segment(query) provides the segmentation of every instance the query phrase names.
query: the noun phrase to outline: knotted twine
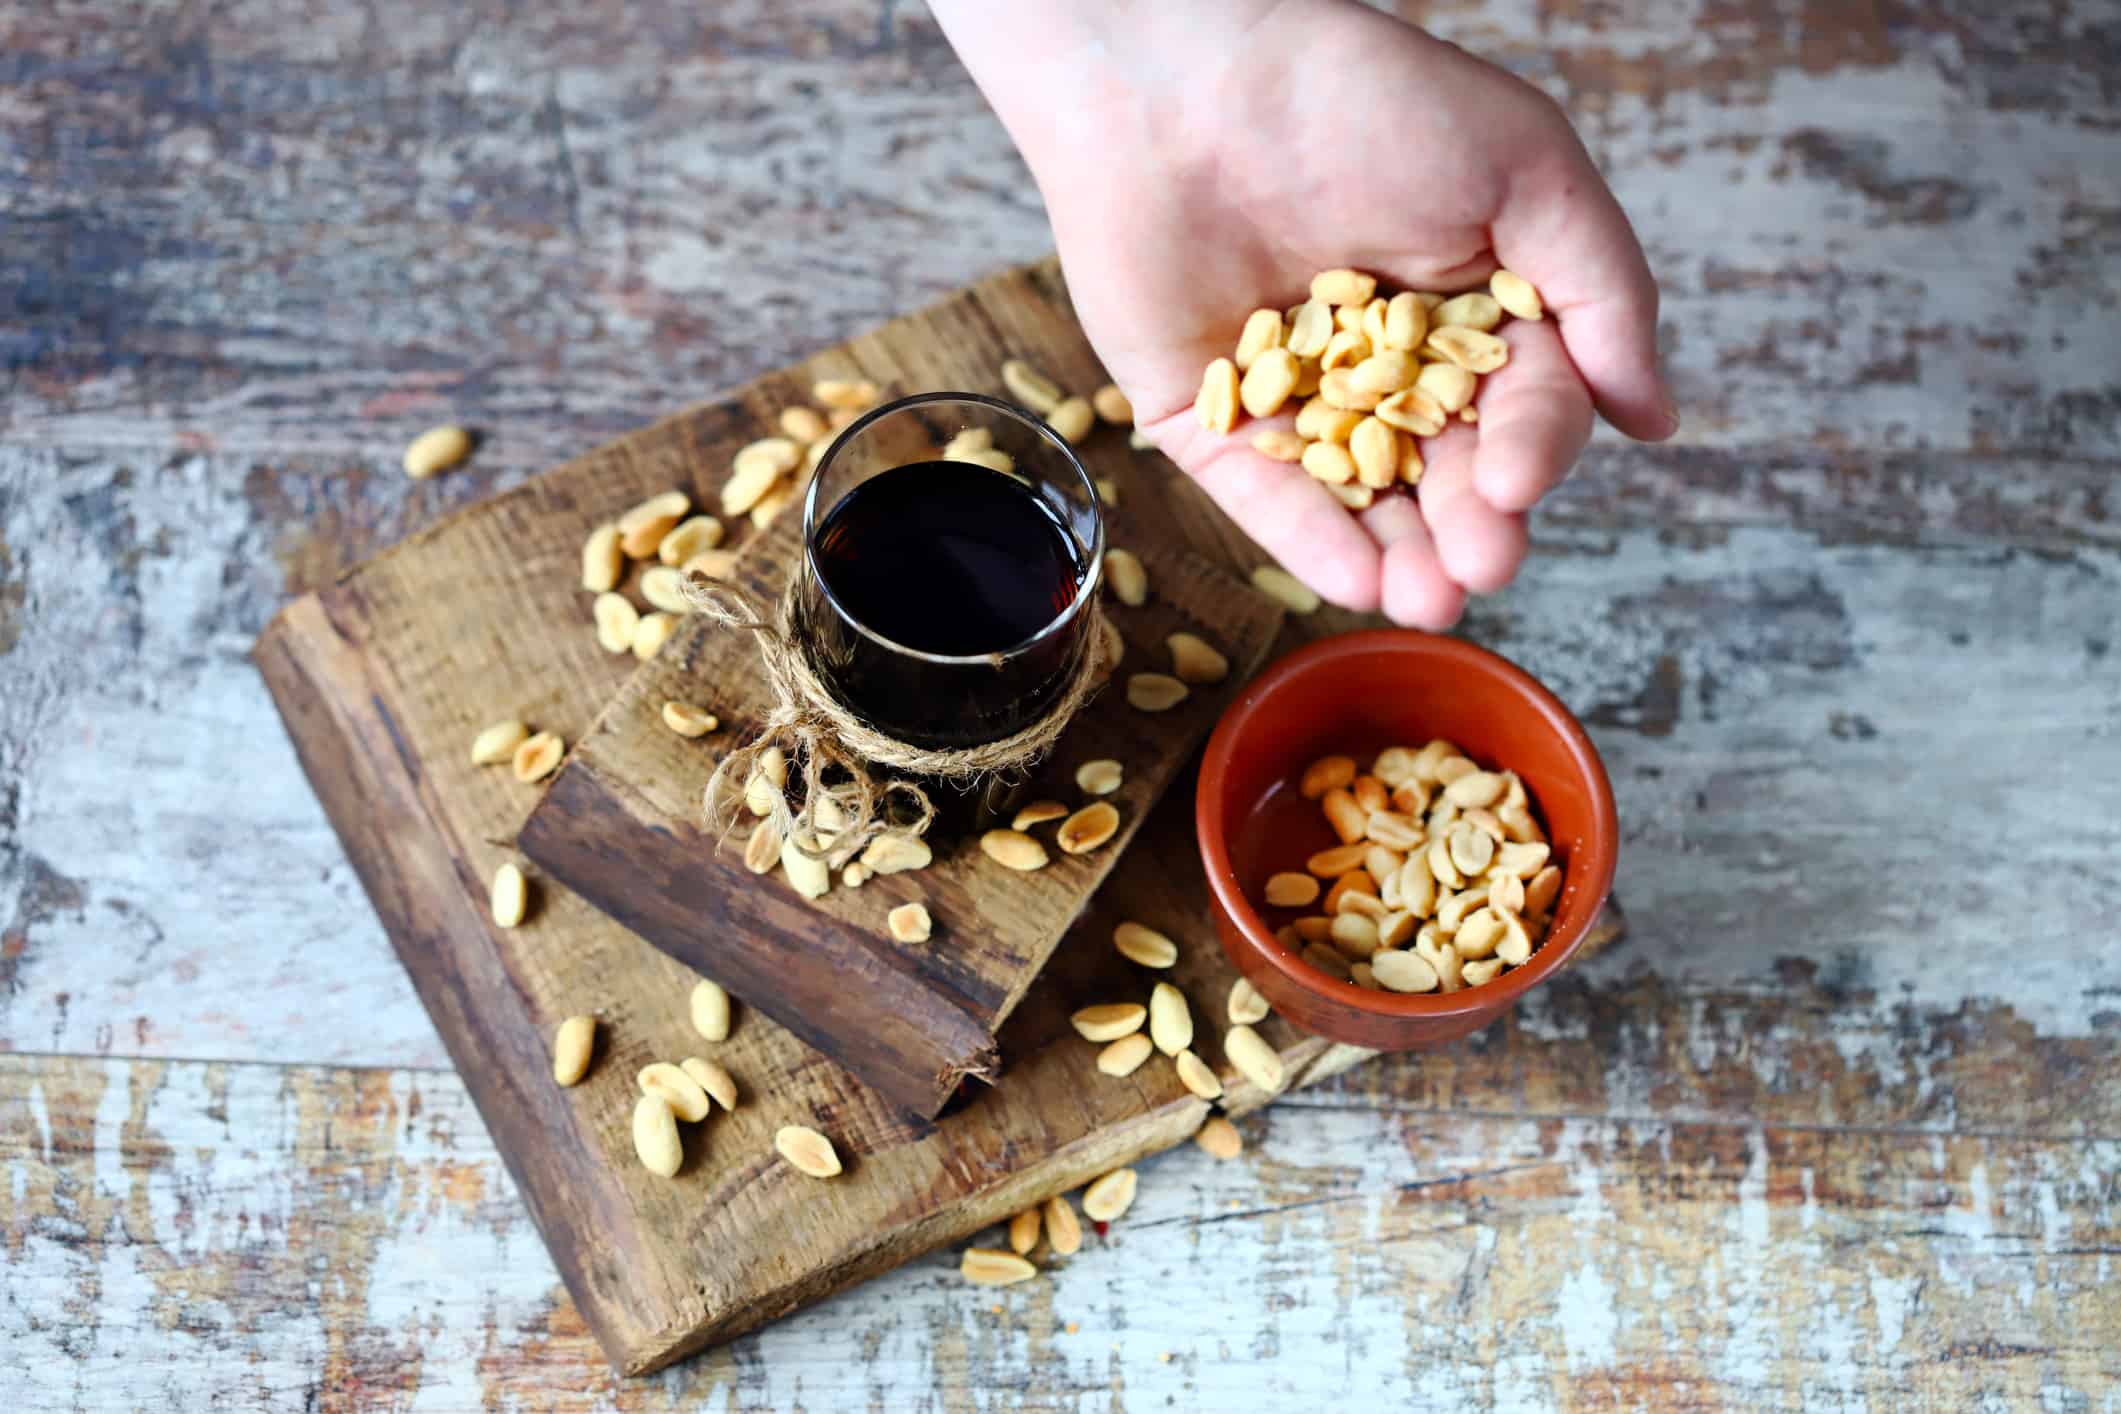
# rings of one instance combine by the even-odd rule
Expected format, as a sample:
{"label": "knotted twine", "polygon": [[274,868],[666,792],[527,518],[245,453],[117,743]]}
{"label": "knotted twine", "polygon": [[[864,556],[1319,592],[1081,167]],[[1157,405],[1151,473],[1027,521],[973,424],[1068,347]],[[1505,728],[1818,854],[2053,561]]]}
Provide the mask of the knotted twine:
{"label": "knotted twine", "polygon": [[742,585],[693,571],[684,580],[684,596],[695,612],[715,623],[753,634],[773,704],[754,739],[722,758],[703,792],[703,816],[710,830],[726,833],[766,750],[778,746],[789,763],[801,763],[801,804],[791,809],[784,790],[771,790],[767,822],[800,852],[836,870],[886,834],[917,840],[933,822],[936,809],[923,788],[909,779],[875,780],[877,766],[969,788],[990,777],[1027,770],[1058,741],[1067,724],[1103,683],[1107,668],[1101,604],[1087,603],[1087,646],[1059,700],[1039,719],[1005,738],[959,749],[926,749],[899,740],[865,723],[836,700],[794,630],[797,583],[793,577],[775,606]]}

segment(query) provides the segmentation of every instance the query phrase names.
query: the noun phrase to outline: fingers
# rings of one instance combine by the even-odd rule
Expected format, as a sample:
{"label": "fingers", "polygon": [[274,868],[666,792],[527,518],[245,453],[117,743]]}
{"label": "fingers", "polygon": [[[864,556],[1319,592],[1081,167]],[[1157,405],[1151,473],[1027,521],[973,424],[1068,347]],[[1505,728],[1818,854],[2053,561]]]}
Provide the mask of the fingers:
{"label": "fingers", "polygon": [[1321,484],[1294,465],[1268,459],[1237,438],[1216,437],[1197,427],[1189,410],[1165,419],[1151,433],[1201,485],[1233,520],[1285,567],[1327,600],[1358,612],[1373,612],[1379,605],[1380,552],[1377,544]]}
{"label": "fingers", "polygon": [[1419,488],[1419,506],[1442,570],[1457,584],[1476,593],[1492,593],[1508,584],[1526,553],[1527,537],[1522,515],[1496,509],[1475,487],[1476,439],[1472,428],[1460,423],[1422,444],[1427,466]]}
{"label": "fingers", "polygon": [[1621,432],[1641,440],[1660,441],[1676,432],[1679,418],[1661,372],[1656,349],[1658,290],[1631,224],[1565,120],[1557,118],[1563,140],[1552,144],[1552,155],[1515,175],[1491,229],[1495,250],[1503,265],[1528,279],[1540,291],[1549,314],[1558,320],[1566,352],[1590,389],[1599,412]]}
{"label": "fingers", "polygon": [[1452,626],[1464,611],[1465,591],[1444,572],[1417,504],[1411,498],[1395,495],[1382,500],[1361,515],[1364,526],[1384,549],[1381,584],[1383,612],[1397,623],[1439,632]]}
{"label": "fingers", "polygon": [[1564,478],[1587,443],[1592,430],[1593,410],[1589,393],[1568,358],[1552,322],[1511,321],[1501,332],[1512,349],[1509,363],[1482,381],[1478,404],[1480,419],[1474,457],[1474,484],[1483,500],[1501,512],[1525,512]]}

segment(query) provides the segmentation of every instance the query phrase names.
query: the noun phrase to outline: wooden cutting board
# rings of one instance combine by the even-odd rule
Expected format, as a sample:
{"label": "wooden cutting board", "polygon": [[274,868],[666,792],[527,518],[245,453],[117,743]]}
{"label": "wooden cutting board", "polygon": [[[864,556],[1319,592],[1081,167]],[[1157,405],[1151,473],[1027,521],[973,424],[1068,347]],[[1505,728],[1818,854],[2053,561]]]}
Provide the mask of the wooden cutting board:
{"label": "wooden cutting board", "polygon": [[[804,900],[778,874],[754,875],[740,857],[748,818],[726,837],[701,821],[702,792],[716,761],[772,708],[749,635],[694,617],[682,623],[651,664],[633,675],[574,749],[519,835],[520,849],[545,872],[671,955],[728,988],[916,1117],[934,1117],[969,1075],[987,1081],[999,1072],[995,1035],[1154,804],[1201,744],[1230,697],[1263,660],[1282,618],[1280,607],[1222,569],[1168,542],[1140,545],[1151,593],[1140,606],[1107,601],[1107,615],[1126,647],[1111,684],[1079,713],[1051,754],[1026,779],[1020,799],[1088,803],[1072,778],[1077,764],[1102,758],[1121,761],[1125,783],[1104,799],[1119,812],[1119,832],[1104,847],[1077,857],[1054,848],[1055,825],[1032,828],[1050,852],[1047,866],[1024,874],[1000,866],[979,851],[968,800],[949,802],[929,835],[934,864]],[[1160,713],[1130,707],[1121,685],[1131,672],[1171,669],[1165,636],[1182,629],[1207,639],[1231,659],[1232,675]],[[801,553],[800,515],[791,509],[742,553],[736,577],[765,603],[775,602]],[[708,707],[724,725],[713,737],[687,741],[662,724],[661,707],[673,699]],[[936,936],[915,945],[894,941],[883,920],[893,905],[918,900],[932,913]],[[1084,454],[1128,457],[1123,429],[1105,428],[1085,441]]]}
{"label": "wooden cutting board", "polygon": [[[1223,1073],[1233,1114],[1266,1100],[1223,1063],[1224,1000],[1235,975],[1213,939],[1184,788],[1157,810],[1001,1032],[1004,1080],[935,1122],[915,1120],[767,1018],[741,1007],[730,1041],[710,1049],[691,1032],[685,1001],[695,975],[570,892],[536,876],[530,917],[514,931],[492,925],[487,887],[540,794],[501,768],[473,768],[467,744],[483,724],[511,715],[578,741],[635,665],[604,654],[584,627],[577,583],[580,541],[612,508],[680,484],[705,497],[721,480],[719,450],[747,437],[816,376],[871,376],[891,387],[998,389],[994,371],[1006,354],[1027,354],[1072,389],[1102,381],[1050,262],[998,276],[722,400],[689,410],[437,524],[280,613],[253,650],[307,773],[587,1322],[621,1372],[647,1373],[1191,1135],[1208,1112],[1160,1057],[1123,1080],[1102,1076],[1065,1018],[1090,1002],[1145,998],[1150,979],[1109,946],[1113,923],[1137,918],[1181,940],[1182,958],[1169,975],[1194,1002],[1198,1050]],[[686,1162],[673,1180],[654,1178],[631,1155],[630,1117],[640,1065],[705,1049],[736,1075],[744,1101],[688,1134]],[[1257,562],[1240,538],[1156,457],[1114,466],[1136,539],[1187,539],[1240,569]],[[559,1020],[585,1010],[602,1022],[596,1062],[583,1084],[563,1091],[551,1082],[549,1046]],[[793,1121],[830,1133],[848,1162],[844,1176],[820,1184],[774,1157],[773,1131]],[[1275,1017],[1262,1026],[1298,1086],[1361,1060],[1367,1054],[1300,1035]]]}

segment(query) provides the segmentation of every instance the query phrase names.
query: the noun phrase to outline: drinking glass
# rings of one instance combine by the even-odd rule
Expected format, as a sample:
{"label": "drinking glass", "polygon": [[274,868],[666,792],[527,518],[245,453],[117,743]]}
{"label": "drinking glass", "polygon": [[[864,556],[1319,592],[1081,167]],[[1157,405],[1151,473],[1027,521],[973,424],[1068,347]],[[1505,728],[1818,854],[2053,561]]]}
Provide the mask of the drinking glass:
{"label": "drinking glass", "polygon": [[[922,749],[959,749],[1006,738],[1042,718],[1063,695],[1090,644],[1090,603],[1099,583],[1105,538],[1094,484],[1066,442],[1043,421],[1001,400],[968,393],[931,393],[880,406],[846,429],[826,452],[807,490],[795,628],[822,680],[840,703],[878,731]],[[966,431],[983,431],[1012,464],[1007,471],[943,457],[944,446]]]}

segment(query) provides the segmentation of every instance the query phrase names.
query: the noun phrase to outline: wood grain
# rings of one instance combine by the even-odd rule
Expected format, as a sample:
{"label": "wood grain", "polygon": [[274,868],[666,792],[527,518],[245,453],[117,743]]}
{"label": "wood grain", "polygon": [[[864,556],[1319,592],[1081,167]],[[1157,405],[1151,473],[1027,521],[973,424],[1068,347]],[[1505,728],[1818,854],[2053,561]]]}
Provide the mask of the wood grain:
{"label": "wood grain", "polygon": [[[1099,851],[1071,857],[1054,846],[1052,827],[1033,831],[1048,847],[1049,865],[1027,874],[1004,869],[981,854],[968,801],[948,801],[930,841],[933,865],[803,901],[778,874],[755,877],[741,861],[742,824],[725,840],[701,820],[702,792],[723,744],[746,739],[773,706],[747,636],[688,618],[652,663],[634,674],[594,722],[518,835],[519,847],[550,876],[699,973],[713,978],[917,1118],[932,1118],[969,1077],[990,1082],[1000,1073],[995,1034],[1239,685],[1261,664],[1282,618],[1278,605],[1176,545],[1143,544],[1154,597],[1139,607],[1110,602],[1106,612],[1128,646],[1109,686],[1082,711],[1042,765],[1025,779],[1019,798],[1085,803],[1072,774],[1083,760],[1118,759],[1129,769],[1122,789],[1106,798],[1120,813],[1120,831]],[[1161,714],[1140,713],[1128,705],[1120,688],[1128,672],[1170,668],[1164,637],[1182,628],[1206,636],[1231,658],[1232,677]],[[739,563],[738,580],[764,603],[775,603],[801,553],[800,516],[790,512],[753,540]],[[674,699],[709,705],[724,725],[717,736],[697,742],[677,738],[660,720],[661,705]],[[937,926],[934,941],[902,945],[885,931],[884,914],[903,902],[924,902]],[[983,381],[998,363],[991,349],[959,343],[958,381]],[[870,348],[921,338],[934,321],[924,313]],[[1083,453],[1124,456],[1122,434],[1108,428]],[[1010,297],[1003,286],[983,294],[991,302]],[[716,476],[726,455],[700,474]]]}
{"label": "wood grain", "polygon": [[[0,993],[0,1358],[29,1408],[1309,1408],[1321,1405],[1705,1408],[2110,1407],[2121,1378],[2111,1359],[2121,955],[2097,928],[2121,911],[2117,513],[2117,89],[2105,6],[1705,1],[1401,6],[1402,12],[1537,83],[1567,107],[1650,250],[1686,429],[1652,451],[1604,436],[1534,518],[1528,567],[1465,631],[1535,670],[1588,718],[1620,795],[1631,938],[1458,1047],[1365,1065],[1245,1121],[1246,1157],[1214,1166],[1188,1144],[1147,1163],[1136,1211],[1051,1276],[1001,1294],[963,1289],[942,1252],[641,1382],[612,1376],[312,796],[245,651],[279,606],[441,518],[598,443],[1052,244],[1022,165],[921,8],[849,0],[435,5],[0,3]],[[395,468],[405,438],[444,418],[485,433],[466,468],[419,484]],[[1167,467],[1147,458],[1125,473],[1125,504],[1217,525]],[[1140,891],[1192,855],[1155,828],[1118,866]],[[1550,1184],[1494,1171],[1522,1133],[1556,1156]],[[2019,863],[1984,869],[1971,843],[2008,837]],[[1180,890],[1159,925],[1206,941]]]}

